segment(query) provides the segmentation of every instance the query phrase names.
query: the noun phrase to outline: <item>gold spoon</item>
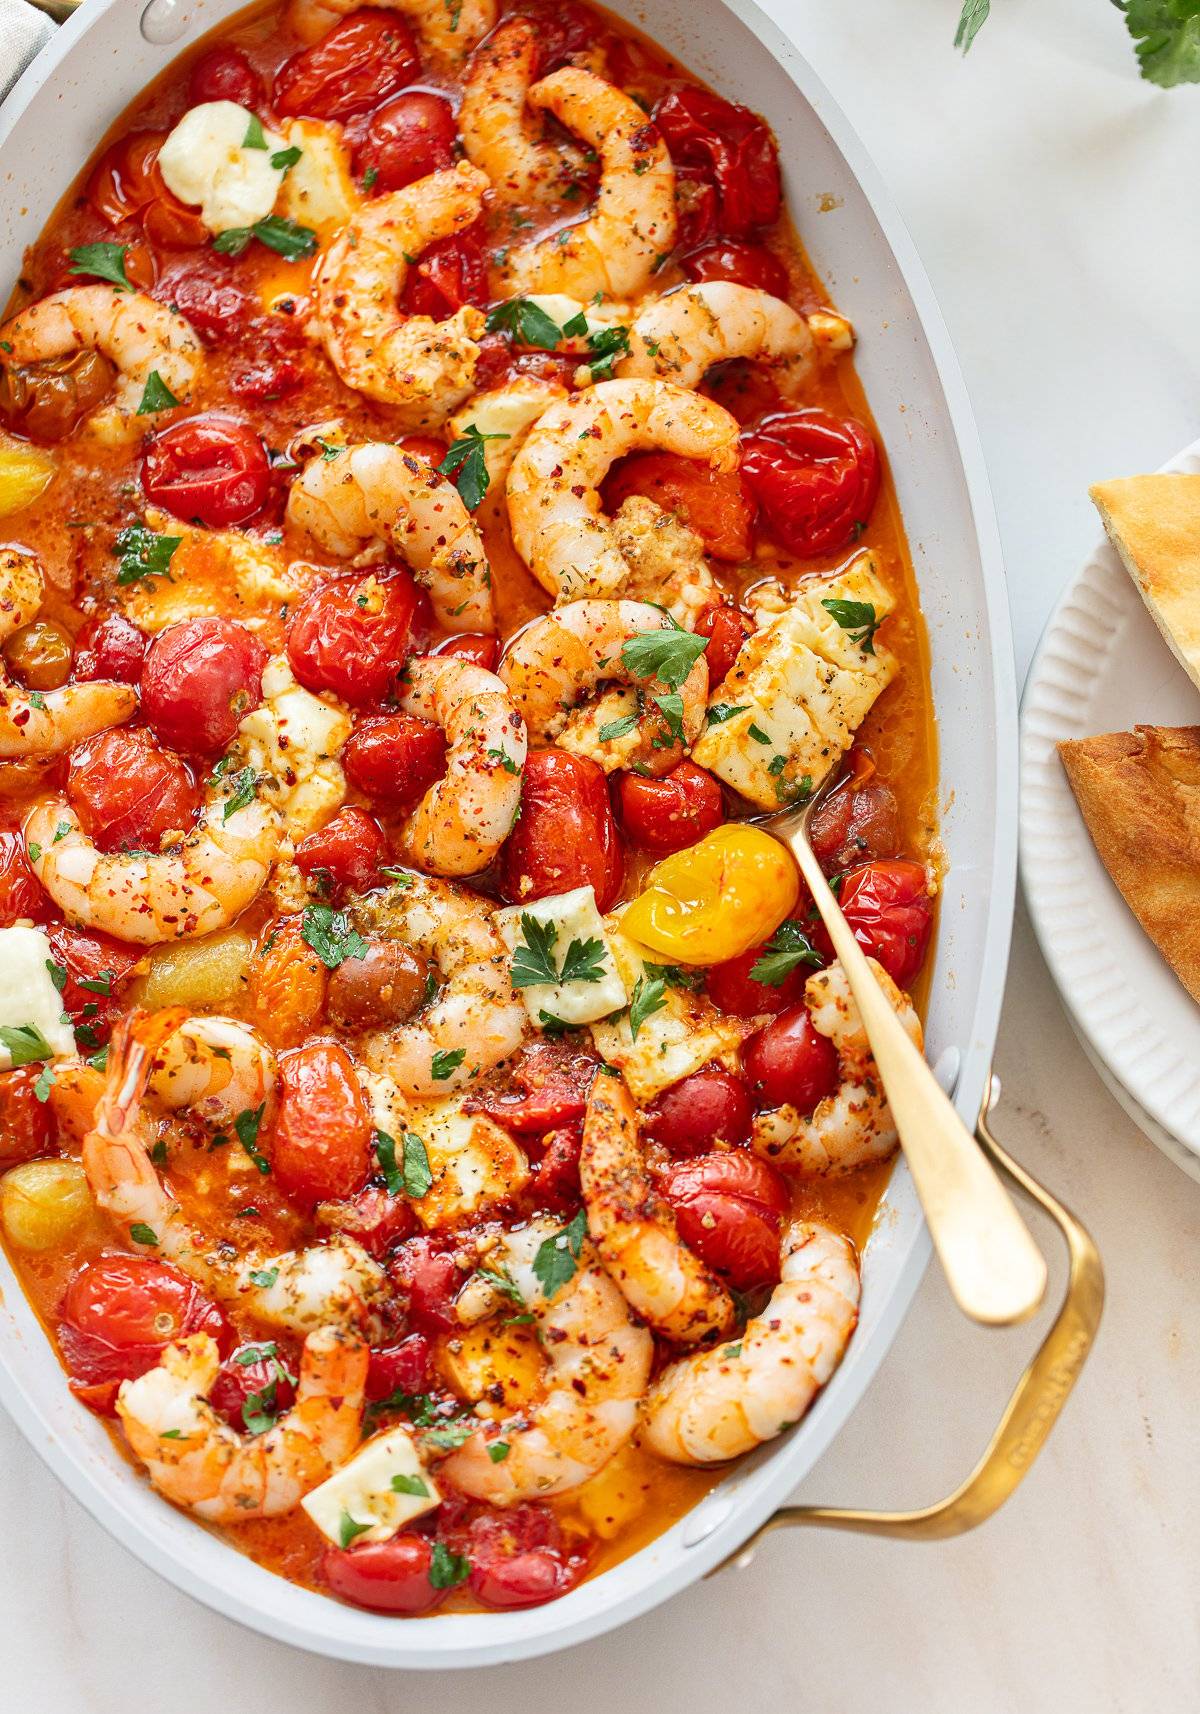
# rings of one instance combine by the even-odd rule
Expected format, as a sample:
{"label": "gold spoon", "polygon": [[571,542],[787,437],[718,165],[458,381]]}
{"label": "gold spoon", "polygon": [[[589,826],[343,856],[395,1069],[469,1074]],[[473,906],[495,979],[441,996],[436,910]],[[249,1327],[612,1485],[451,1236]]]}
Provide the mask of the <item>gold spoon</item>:
{"label": "gold spoon", "polygon": [[994,1169],[938,1084],[926,1060],[908,1036],[873,973],[814,854],[809,837],[811,818],[832,789],[832,775],[799,816],[771,820],[771,830],[790,847],[811,893],[860,1012],[900,1139],[950,1288],[962,1311],[978,1322],[1000,1326],[1027,1319],[1043,1300],[1047,1278],[1046,1264]]}

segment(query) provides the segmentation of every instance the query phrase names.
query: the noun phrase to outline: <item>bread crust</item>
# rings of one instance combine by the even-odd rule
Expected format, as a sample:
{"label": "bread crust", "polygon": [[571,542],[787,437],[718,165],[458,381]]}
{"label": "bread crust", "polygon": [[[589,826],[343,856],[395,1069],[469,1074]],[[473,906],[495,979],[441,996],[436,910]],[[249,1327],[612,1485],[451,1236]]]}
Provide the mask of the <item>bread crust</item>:
{"label": "bread crust", "polygon": [[1089,491],[1111,540],[1151,614],[1179,662],[1200,688],[1200,475],[1178,473],[1129,477],[1093,485]]}

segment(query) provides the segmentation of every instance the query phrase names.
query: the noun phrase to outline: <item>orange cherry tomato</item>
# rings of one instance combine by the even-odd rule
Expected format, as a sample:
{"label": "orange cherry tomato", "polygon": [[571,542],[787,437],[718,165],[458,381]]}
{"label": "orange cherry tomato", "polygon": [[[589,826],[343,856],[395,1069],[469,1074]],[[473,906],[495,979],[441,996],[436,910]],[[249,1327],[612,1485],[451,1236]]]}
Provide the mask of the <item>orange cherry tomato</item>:
{"label": "orange cherry tomato", "polygon": [[271,1166],[281,1190],[308,1204],[353,1196],[364,1185],[371,1167],[371,1127],[369,1111],[351,1059],[345,1049],[333,1042],[315,1042],[296,1050],[280,1061],[280,1107],[270,1151]]}
{"label": "orange cherry tomato", "polygon": [[112,226],[119,227],[128,221],[138,219],[149,242],[165,249],[187,249],[207,244],[209,233],[198,213],[170,193],[156,163],[166,132],[148,131],[131,133],[114,143],[99,161],[89,185],[88,196],[93,207]]}

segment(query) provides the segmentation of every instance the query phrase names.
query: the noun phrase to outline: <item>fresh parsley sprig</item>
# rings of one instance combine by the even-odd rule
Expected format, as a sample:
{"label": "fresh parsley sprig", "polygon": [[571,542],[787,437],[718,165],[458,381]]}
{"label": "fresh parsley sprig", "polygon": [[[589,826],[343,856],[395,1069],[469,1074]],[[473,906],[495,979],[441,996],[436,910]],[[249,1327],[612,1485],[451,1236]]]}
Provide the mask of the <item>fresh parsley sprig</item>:
{"label": "fresh parsley sprig", "polygon": [[840,627],[851,634],[851,641],[863,649],[863,653],[875,655],[874,640],[875,633],[884,620],[876,615],[876,609],[873,603],[852,601],[841,599],[825,599],[821,604]]}
{"label": "fresh parsley sprig", "polygon": [[515,949],[511,967],[511,980],[515,989],[544,985],[559,986],[573,981],[592,982],[602,980],[604,973],[605,946],[600,938],[572,939],[568,944],[560,967],[555,960],[553,950],[559,938],[555,923],[542,923],[530,913],[523,913],[521,919],[523,942]]}
{"label": "fresh parsley sprig", "polygon": [[655,679],[664,685],[669,692],[678,692],[687,679],[696,662],[708,647],[710,639],[686,631],[673,622],[661,629],[638,633],[623,644],[621,654],[626,668],[638,678]]}
{"label": "fresh parsley sprig", "polygon": [[474,423],[467,425],[462,436],[453,443],[437,468],[442,475],[457,476],[457,485],[460,496],[468,511],[474,511],[484,499],[490,485],[490,477],[487,469],[485,446],[488,441],[509,439],[507,434],[481,432]]}
{"label": "fresh parsley sprig", "polygon": [[763,985],[776,988],[781,986],[788,976],[801,964],[820,969],[824,961],[800,924],[789,918],[781,923],[750,970],[751,979]]}

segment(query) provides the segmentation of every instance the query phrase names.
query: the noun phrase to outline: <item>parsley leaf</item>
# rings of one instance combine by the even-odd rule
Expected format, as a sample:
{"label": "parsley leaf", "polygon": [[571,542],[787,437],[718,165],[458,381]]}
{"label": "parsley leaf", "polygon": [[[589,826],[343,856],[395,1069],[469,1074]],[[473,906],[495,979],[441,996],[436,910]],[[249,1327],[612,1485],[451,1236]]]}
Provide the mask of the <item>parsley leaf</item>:
{"label": "parsley leaf", "polygon": [[143,1222],[135,1222],[129,1226],[129,1237],[136,1243],[148,1246],[157,1246],[158,1240],[156,1233],[149,1225]]}
{"label": "parsley leaf", "polygon": [[1189,82],[1200,82],[1200,10],[1194,0],[1115,0],[1126,17],[1126,23],[1134,42],[1142,76],[1161,87],[1170,87]]}
{"label": "parsley leaf", "polygon": [[223,807],[222,822],[227,823],[233,815],[253,802],[255,795],[255,774],[252,768],[246,767],[233,776],[229,782],[232,790]]}
{"label": "parsley leaf", "polygon": [[565,984],[573,981],[592,982],[601,980],[604,975],[605,946],[602,938],[591,937],[585,940],[573,939],[568,945],[559,975],[559,982]]}
{"label": "parsley leaf", "polygon": [[543,923],[529,913],[522,913],[521,926],[524,941],[515,950],[511,967],[512,987],[521,988],[537,985],[557,985],[559,980],[558,970],[551,952],[558,938],[557,928],[552,922]]}
{"label": "parsley leaf", "polygon": [[765,986],[779,987],[798,965],[804,964],[814,968],[821,968],[823,959],[799,923],[787,918],[777,929],[750,970],[751,979]]}
{"label": "parsley leaf", "polygon": [[429,1487],[421,1477],[400,1472],[394,1475],[390,1484],[392,1491],[422,1497],[429,1497]]}
{"label": "parsley leaf", "polygon": [[441,463],[437,466],[439,473],[449,476],[457,475],[457,487],[464,504],[470,512],[476,509],[488,491],[490,479],[486,464],[485,445],[487,441],[509,439],[510,435],[498,433],[483,433],[472,423],[466,426],[463,436],[452,443]]}
{"label": "parsley leaf", "polygon": [[652,1015],[666,1006],[665,983],[661,978],[643,977],[638,980],[634,988],[629,1009],[631,1039],[635,1041],[643,1024]]}
{"label": "parsley leaf", "polygon": [[137,408],[136,414],[152,414],[178,406],[180,402],[171,392],[156,369],[151,369],[147,378],[142,398]]}
{"label": "parsley leaf", "polygon": [[220,253],[235,256],[241,255],[254,237],[289,261],[305,258],[315,252],[317,245],[316,232],[287,218],[270,215],[249,227],[229,229],[217,235],[212,247]]}
{"label": "parsley leaf", "polygon": [[462,1063],[466,1056],[465,1047],[452,1050],[440,1050],[433,1053],[431,1060],[431,1076],[436,1081],[447,1081]]}
{"label": "parsley leaf", "polygon": [[134,291],[133,286],[126,273],[125,262],[128,246],[112,243],[100,242],[71,248],[68,253],[70,274],[99,278],[111,282],[121,290]]}
{"label": "parsley leaf", "polygon": [[337,969],[347,958],[364,958],[369,949],[366,940],[353,929],[347,912],[334,910],[330,905],[312,903],[303,913],[301,931],[302,938],[328,969]]}
{"label": "parsley leaf", "polygon": [[638,678],[657,679],[670,691],[678,691],[687,679],[695,663],[708,646],[710,639],[695,635],[680,628],[672,622],[670,626],[637,634],[624,643],[621,652],[625,667]]}
{"label": "parsley leaf", "polygon": [[465,1581],[471,1572],[471,1562],[466,1556],[455,1554],[442,1541],[436,1541],[433,1546],[428,1578],[431,1587],[438,1589],[447,1589],[455,1587]]}
{"label": "parsley leaf", "polygon": [[121,530],[116,537],[112,552],[118,560],[117,584],[128,585],[149,577],[170,577],[170,563],[183,538],[161,535],[140,523]]}
{"label": "parsley leaf", "polygon": [[267,1290],[274,1286],[278,1278],[279,1270],[277,1266],[263,1269],[252,1270],[249,1274],[249,1278],[252,1284],[262,1289]]}
{"label": "parsley leaf", "polygon": [[990,0],[964,0],[954,40],[954,46],[961,48],[964,54],[969,50],[979,30],[986,21],[990,12]]}
{"label": "parsley leaf", "polygon": [[559,1289],[575,1275],[578,1261],[587,1231],[587,1212],[582,1207],[568,1225],[542,1242],[534,1257],[532,1268],[546,1298],[551,1299]]}
{"label": "parsley leaf", "polygon": [[403,1136],[402,1183],[404,1193],[414,1200],[423,1197],[432,1186],[433,1176],[424,1142],[417,1133],[407,1132]]}
{"label": "parsley leaf", "polygon": [[644,968],[651,978],[660,978],[668,988],[689,992],[697,992],[703,990],[705,979],[702,970],[670,965],[662,965],[647,963]]}
{"label": "parsley leaf", "polygon": [[37,1079],[34,1084],[34,1095],[40,1102],[45,1103],[49,1098],[50,1092],[55,1080],[55,1073],[53,1067],[48,1063],[44,1063]]}
{"label": "parsley leaf", "polygon": [[629,329],[623,325],[598,329],[588,334],[588,345],[592,354],[587,360],[594,381],[611,378],[615,361],[629,352]]}
{"label": "parsley leaf", "polygon": [[0,1043],[9,1053],[11,1067],[15,1069],[39,1061],[47,1060],[53,1056],[53,1049],[39,1029],[33,1023],[17,1026],[0,1025]]}
{"label": "parsley leaf", "polygon": [[670,739],[674,742],[683,744],[685,740],[683,721],[683,698],[677,691],[656,696],[651,699],[659,709],[667,726]]}
{"label": "parsley leaf", "polygon": [[489,1459],[494,1463],[499,1463],[506,1459],[510,1451],[510,1443],[503,1441],[493,1441],[486,1446]]}
{"label": "parsley leaf", "polygon": [[265,1101],[255,1109],[247,1109],[240,1112],[234,1119],[234,1130],[240,1144],[261,1174],[266,1175],[270,1173],[270,1165],[257,1146],[258,1135],[265,1108]]}
{"label": "parsley leaf", "polygon": [[874,634],[884,620],[876,617],[876,610],[873,603],[833,599],[822,600],[821,606],[829,612],[839,626],[851,633],[851,641],[862,648],[865,654],[874,655]]}
{"label": "parsley leaf", "polygon": [[524,1300],[522,1293],[507,1269],[495,1270],[481,1266],[476,1268],[476,1275],[490,1284],[496,1291],[523,1306]]}
{"label": "parsley leaf", "polygon": [[635,711],[605,724],[599,729],[598,737],[601,742],[607,742],[624,737],[634,730],[638,726],[640,715]]}
{"label": "parsley leaf", "polygon": [[271,166],[275,169],[283,172],[287,171],[299,161],[303,152],[299,147],[294,146],[277,151],[271,155]]}
{"label": "parsley leaf", "polygon": [[268,146],[261,122],[257,116],[252,114],[250,118],[242,144],[242,148],[266,151]]}
{"label": "parsley leaf", "polygon": [[356,1538],[374,1527],[372,1523],[361,1523],[355,1520],[348,1511],[343,1510],[339,1518],[338,1529],[339,1540],[342,1548],[349,1547]]}
{"label": "parsley leaf", "polygon": [[422,1437],[424,1442],[439,1450],[455,1450],[471,1437],[478,1425],[474,1418],[442,1422],[440,1425],[427,1428]]}
{"label": "parsley leaf", "polygon": [[373,1140],[375,1153],[384,1176],[386,1187],[389,1193],[395,1196],[402,1195],[404,1187],[403,1175],[397,1161],[395,1140],[389,1133],[376,1129]]}
{"label": "parsley leaf", "polygon": [[515,298],[496,305],[488,313],[486,323],[487,332],[509,331],[519,343],[552,351],[556,348],[564,332],[540,306],[526,299]]}
{"label": "parsley leaf", "polygon": [[275,1408],[277,1392],[277,1378],[272,1378],[262,1388],[249,1393],[243,1403],[241,1413],[243,1425],[252,1436],[262,1434],[274,1426],[278,1416]]}
{"label": "parsley leaf", "polygon": [[707,721],[709,725],[721,724],[748,710],[749,705],[736,705],[725,703],[717,703],[710,706],[707,712]]}

